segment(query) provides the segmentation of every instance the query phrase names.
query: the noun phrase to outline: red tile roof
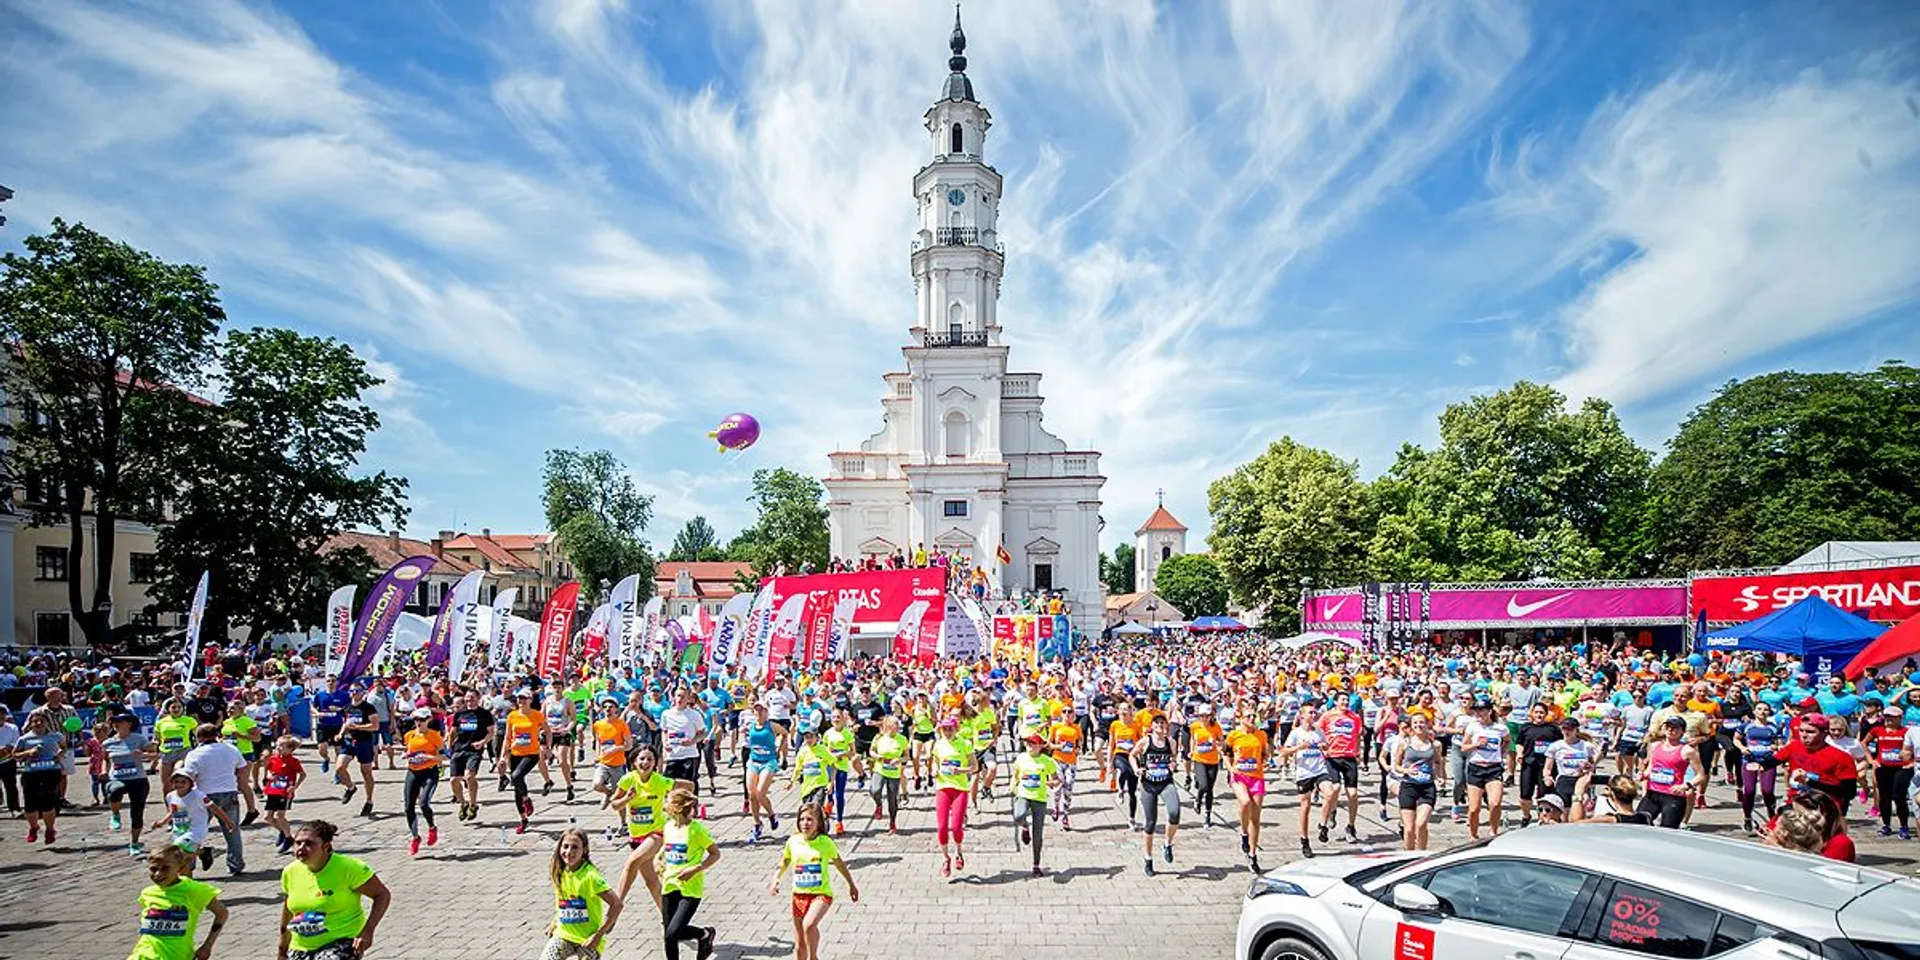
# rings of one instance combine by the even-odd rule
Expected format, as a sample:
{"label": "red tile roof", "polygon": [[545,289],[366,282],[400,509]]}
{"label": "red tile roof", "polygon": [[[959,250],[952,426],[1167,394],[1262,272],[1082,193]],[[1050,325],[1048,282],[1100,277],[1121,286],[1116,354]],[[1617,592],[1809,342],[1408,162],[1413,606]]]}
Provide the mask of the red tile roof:
{"label": "red tile roof", "polygon": [[739,592],[735,585],[737,575],[751,571],[751,564],[734,561],[701,562],[663,561],[656,566],[655,593],[662,597],[673,597],[680,573],[685,570],[692,580],[694,596],[704,598],[729,598]]}
{"label": "red tile roof", "polygon": [[[435,554],[429,542],[404,537],[392,538],[387,534],[347,531],[332,535],[320,549],[323,554],[356,546],[366,549],[373,559],[375,566],[383,570],[410,556]],[[451,556],[441,555],[438,559],[430,574],[460,576],[479,568]]]}
{"label": "red tile roof", "polygon": [[446,548],[457,550],[472,550],[478,552],[489,561],[494,569],[519,570],[532,570],[533,568],[516,557],[494,537],[463,534],[445,542]]}
{"label": "red tile roof", "polygon": [[1136,530],[1136,534],[1151,531],[1169,531],[1184,532],[1188,529],[1176,519],[1162,506],[1158,506],[1155,511],[1141,527]]}
{"label": "red tile roof", "polygon": [[532,550],[541,545],[550,544],[553,538],[551,533],[537,533],[533,534],[496,534],[491,538],[505,549],[515,551]]}

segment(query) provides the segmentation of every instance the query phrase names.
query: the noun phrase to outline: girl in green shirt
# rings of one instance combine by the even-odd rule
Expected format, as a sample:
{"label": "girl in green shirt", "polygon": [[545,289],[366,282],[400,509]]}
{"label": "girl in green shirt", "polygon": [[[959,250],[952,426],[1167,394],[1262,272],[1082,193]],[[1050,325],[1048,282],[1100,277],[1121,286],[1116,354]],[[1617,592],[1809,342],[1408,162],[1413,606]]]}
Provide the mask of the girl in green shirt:
{"label": "girl in green shirt", "polygon": [[622,908],[622,901],[589,858],[587,834],[582,830],[572,827],[562,833],[550,862],[549,874],[556,898],[555,918],[548,928],[549,941],[541,960],[598,960],[605,936],[611,932]]}
{"label": "girl in green shirt", "polygon": [[[140,911],[139,934],[128,960],[207,960],[228,918],[228,910],[219,899],[220,890],[186,875],[193,855],[178,847],[168,845],[152,851],[146,858],[148,872],[153,884],[142,890],[138,897]],[[205,942],[196,949],[194,943],[197,924],[202,913],[211,913],[212,919]]]}
{"label": "girl in green shirt", "polygon": [[881,733],[876,736],[869,747],[870,767],[877,773],[872,782],[872,793],[875,803],[874,818],[878,818],[884,806],[888,817],[888,833],[897,833],[897,821],[905,756],[909,749],[909,741],[899,734],[899,724],[896,718],[888,716],[881,720]]}
{"label": "girl in green shirt", "polygon": [[829,798],[829,789],[834,769],[834,759],[831,753],[820,741],[820,735],[808,721],[801,721],[802,746],[796,751],[793,771],[790,777],[790,786],[799,785],[803,804],[823,805]]}
{"label": "girl in green shirt", "polygon": [[684,940],[695,940],[699,957],[712,954],[717,933],[714,927],[692,927],[692,919],[704,895],[705,873],[720,859],[720,851],[705,825],[692,817],[697,801],[692,789],[681,787],[669,794],[664,803],[668,820],[662,832],[664,840],[659,855],[658,871],[663,881],[662,912],[667,960],[679,960],[679,943]]}

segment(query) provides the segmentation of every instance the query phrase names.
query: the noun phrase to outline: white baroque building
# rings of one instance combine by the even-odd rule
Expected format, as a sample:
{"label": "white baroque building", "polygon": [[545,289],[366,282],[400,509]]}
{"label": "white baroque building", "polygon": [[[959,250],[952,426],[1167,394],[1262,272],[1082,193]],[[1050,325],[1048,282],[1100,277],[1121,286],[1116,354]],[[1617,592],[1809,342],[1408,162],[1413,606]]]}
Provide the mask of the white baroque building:
{"label": "white baroque building", "polygon": [[[909,344],[902,348],[907,370],[884,375],[883,427],[855,450],[830,453],[828,491],[832,553],[845,559],[940,548],[968,555],[998,577],[1002,589],[1062,591],[1073,607],[1078,630],[1099,631],[1104,597],[1098,575],[1102,475],[1097,451],[1073,449],[1043,428],[1040,373],[1010,372],[997,309],[1005,256],[996,225],[1003,177],[985,161],[984,147],[991,120],[966,75],[965,42],[957,12],[943,97],[924,114],[932,158],[912,179],[920,221],[909,254],[916,306]],[[995,562],[1001,545],[1012,558],[1006,565]]]}

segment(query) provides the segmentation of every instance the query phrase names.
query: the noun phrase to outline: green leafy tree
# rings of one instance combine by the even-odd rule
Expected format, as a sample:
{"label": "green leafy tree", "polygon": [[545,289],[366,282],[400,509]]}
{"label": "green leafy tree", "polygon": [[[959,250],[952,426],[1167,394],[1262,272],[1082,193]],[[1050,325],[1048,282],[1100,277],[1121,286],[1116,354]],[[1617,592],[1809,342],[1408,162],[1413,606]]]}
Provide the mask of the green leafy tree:
{"label": "green leafy tree", "polygon": [[[10,253],[0,258],[0,334],[12,347],[3,381],[17,414],[5,428],[9,482],[24,486],[30,524],[67,527],[68,607],[91,645],[108,641],[118,520],[158,522],[162,502],[195,465],[176,449],[175,436],[192,400],[184,391],[198,388],[224,314],[215,287],[199,266],[171,264],[77,224],[55,219],[51,233],[25,238],[26,257]],[[93,590],[86,594],[81,573],[91,562]]]}
{"label": "green leafy tree", "polygon": [[1249,608],[1261,610],[1263,623],[1275,625],[1298,621],[1299,594],[1303,584],[1350,583],[1360,578],[1364,545],[1372,534],[1368,490],[1358,477],[1358,464],[1283,437],[1253,460],[1209,486],[1210,552],[1234,597]]}
{"label": "green leafy tree", "polygon": [[404,523],[406,480],[381,472],[359,474],[356,466],[380,420],[363,396],[382,382],[346,344],[280,328],[230,332],[218,350],[218,370],[213,377],[221,404],[195,408],[192,428],[174,452],[193,467],[176,492],[177,518],[160,528],[157,544],[161,573],[153,595],[175,610],[187,606],[202,570],[212,573],[205,636],[224,636],[228,625],[245,626],[250,639],[321,623],[326,595],[338,584],[364,582],[372,573],[372,558],[359,548],[322,554],[324,544],[335,531],[358,528],[392,529]]}
{"label": "green leafy tree", "polygon": [[1169,558],[1161,563],[1155,575],[1155,592],[1190,618],[1225,615],[1229,594],[1224,575],[1213,557],[1207,554],[1181,554]]}
{"label": "green leafy tree", "polygon": [[1111,557],[1103,554],[1100,559],[1100,578],[1111,594],[1128,594],[1136,591],[1135,574],[1135,548],[1130,544],[1123,543],[1116,546]]}
{"label": "green leafy tree", "polygon": [[610,585],[627,575],[638,574],[643,584],[654,580],[655,560],[642,538],[652,515],[652,498],[640,493],[624,465],[608,451],[548,450],[543,479],[543,503],[547,523],[554,534],[557,549],[572,564],[585,595],[596,601],[601,598],[603,583]]}
{"label": "green leafy tree", "polygon": [[1920,538],[1920,378],[1920,369],[1892,361],[1868,372],[1807,374],[1786,371],[1729,383],[1683,422],[1652,479],[1653,504],[1638,532],[1664,573],[1679,575],[1691,570],[1780,564],[1827,540],[1909,540]]}
{"label": "green leafy tree", "polygon": [[716,561],[725,559],[726,551],[719,542],[716,532],[704,516],[696,516],[686,522],[676,537],[666,559],[674,561]]}
{"label": "green leafy tree", "polygon": [[1635,553],[1632,538],[1622,535],[1635,527],[1646,502],[1652,455],[1628,438],[1608,403],[1594,398],[1568,412],[1565,397],[1549,387],[1522,381],[1509,389],[1449,406],[1440,418],[1441,445],[1431,452],[1409,444],[1372,491],[1378,518],[1368,552],[1372,575],[1387,580],[1515,580],[1541,576],[1572,578],[1633,575],[1641,570],[1649,558]]}
{"label": "green leafy tree", "polygon": [[816,479],[784,468],[754,472],[750,499],[758,510],[757,522],[743,531],[728,545],[729,558],[750,564],[758,576],[768,575],[782,564],[790,572],[797,572],[804,564],[817,573],[828,564],[830,544],[824,489]]}

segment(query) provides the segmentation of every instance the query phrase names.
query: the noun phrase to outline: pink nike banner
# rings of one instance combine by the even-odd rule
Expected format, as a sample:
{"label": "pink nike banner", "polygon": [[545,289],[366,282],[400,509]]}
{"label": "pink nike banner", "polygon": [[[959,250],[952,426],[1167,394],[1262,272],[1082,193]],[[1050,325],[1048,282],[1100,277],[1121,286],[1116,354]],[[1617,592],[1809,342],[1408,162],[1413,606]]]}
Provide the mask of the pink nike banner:
{"label": "pink nike banner", "polygon": [[[1404,590],[1391,590],[1383,584],[1380,593],[1401,598],[1395,620],[1402,622],[1424,621],[1433,628],[1445,629],[1448,624],[1503,622],[1536,625],[1662,621],[1678,624],[1687,621],[1686,586],[1675,583],[1655,583],[1597,586],[1537,584],[1436,587],[1424,594],[1417,586]],[[1360,588],[1311,596],[1306,605],[1305,627],[1309,629],[1359,625],[1366,621],[1367,598]]]}

